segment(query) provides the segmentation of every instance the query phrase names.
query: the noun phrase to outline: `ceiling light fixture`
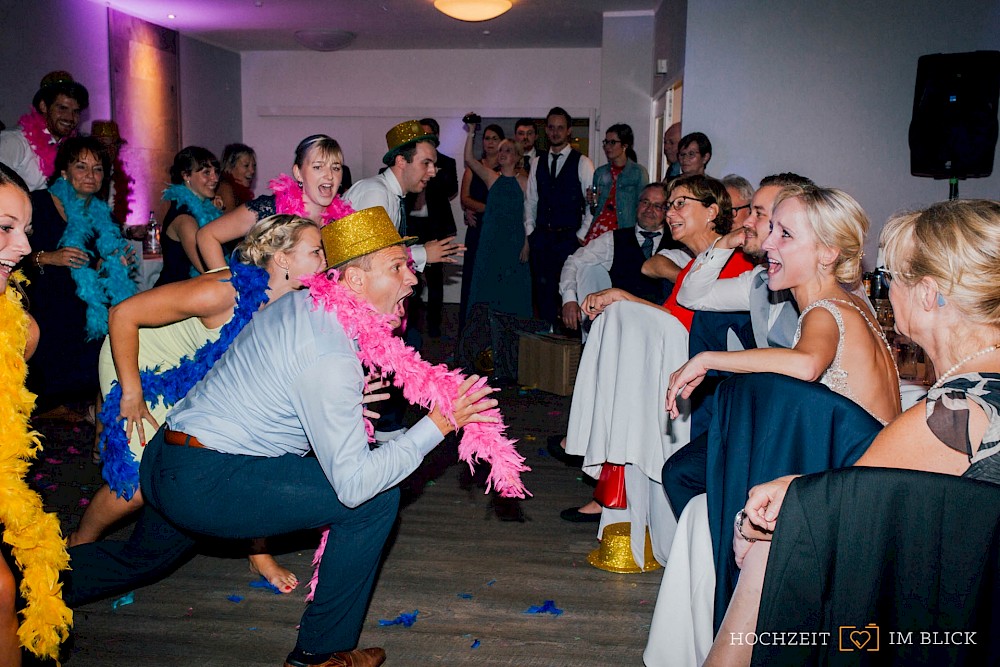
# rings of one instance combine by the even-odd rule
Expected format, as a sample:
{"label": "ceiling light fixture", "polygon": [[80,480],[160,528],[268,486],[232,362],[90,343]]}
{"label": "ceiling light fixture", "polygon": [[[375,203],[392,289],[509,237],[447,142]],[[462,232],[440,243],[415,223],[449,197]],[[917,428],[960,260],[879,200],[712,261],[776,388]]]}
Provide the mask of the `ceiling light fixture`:
{"label": "ceiling light fixture", "polygon": [[511,9],[512,3],[508,0],[435,0],[434,5],[436,9],[449,16],[456,19],[469,22],[476,22],[494,19]]}
{"label": "ceiling light fixture", "polygon": [[324,52],[340,50],[350,45],[356,37],[355,33],[343,30],[302,30],[294,32],[294,37],[299,44],[311,50]]}

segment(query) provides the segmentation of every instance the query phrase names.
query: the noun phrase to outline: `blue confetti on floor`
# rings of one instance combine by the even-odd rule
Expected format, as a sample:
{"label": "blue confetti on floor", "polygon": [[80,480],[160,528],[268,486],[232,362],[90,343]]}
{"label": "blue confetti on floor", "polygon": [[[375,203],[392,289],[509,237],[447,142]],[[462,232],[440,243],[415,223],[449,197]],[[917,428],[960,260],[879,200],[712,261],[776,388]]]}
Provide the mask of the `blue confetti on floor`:
{"label": "blue confetti on floor", "polygon": [[274,594],[278,595],[282,594],[280,590],[275,586],[266,580],[266,579],[262,574],[259,580],[252,581],[248,584],[252,588],[258,588],[262,589],[271,590]]}
{"label": "blue confetti on floor", "polygon": [[381,619],[378,621],[380,626],[385,626],[402,625],[405,627],[411,627],[416,622],[416,618],[419,613],[419,610],[415,610],[411,613],[402,613],[394,619],[390,620],[386,619]]}
{"label": "blue confetti on floor", "polygon": [[471,645],[470,649],[477,649],[479,648],[481,644],[480,640],[476,639]]}
{"label": "blue confetti on floor", "polygon": [[112,603],[112,609],[116,610],[121,607],[133,604],[134,602],[134,592],[130,592],[116,599]]}
{"label": "blue confetti on floor", "polygon": [[230,595],[225,598],[229,601],[237,604],[243,601],[244,598],[241,596],[233,594],[234,595]]}
{"label": "blue confetti on floor", "polygon": [[546,613],[558,616],[562,614],[563,610],[556,607],[553,600],[545,600],[542,605],[534,605],[528,608],[524,613],[527,614],[546,614]]}
{"label": "blue confetti on floor", "polygon": [[459,593],[458,592],[457,597],[464,599],[471,599],[473,598],[473,594],[469,593]]}

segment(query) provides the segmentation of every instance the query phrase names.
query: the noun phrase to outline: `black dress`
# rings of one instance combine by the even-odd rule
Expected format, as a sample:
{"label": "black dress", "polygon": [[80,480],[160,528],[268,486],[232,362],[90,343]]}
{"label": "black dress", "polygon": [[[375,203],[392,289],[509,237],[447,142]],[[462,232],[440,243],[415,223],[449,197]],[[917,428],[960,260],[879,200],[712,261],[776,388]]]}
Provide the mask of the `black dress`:
{"label": "black dress", "polygon": [[184,280],[191,278],[192,265],[181,243],[169,237],[167,231],[177,217],[181,215],[193,216],[187,207],[173,201],[165,217],[161,231],[161,249],[163,265],[155,286],[163,285]]}
{"label": "black dress", "polygon": [[[55,404],[74,399],[92,400],[98,390],[97,362],[102,340],[87,341],[85,335],[87,304],[76,295],[76,284],[68,267],[45,265],[43,274],[32,262],[24,262],[23,269],[31,283],[24,288],[29,300],[28,309],[37,322],[41,333],[37,350],[28,363],[27,388],[39,396],[40,403]],[[57,250],[68,223],[61,217],[49,192],[41,189],[31,193],[33,232],[31,242],[32,250],[50,252]],[[96,253],[93,247],[83,248],[94,257]]]}

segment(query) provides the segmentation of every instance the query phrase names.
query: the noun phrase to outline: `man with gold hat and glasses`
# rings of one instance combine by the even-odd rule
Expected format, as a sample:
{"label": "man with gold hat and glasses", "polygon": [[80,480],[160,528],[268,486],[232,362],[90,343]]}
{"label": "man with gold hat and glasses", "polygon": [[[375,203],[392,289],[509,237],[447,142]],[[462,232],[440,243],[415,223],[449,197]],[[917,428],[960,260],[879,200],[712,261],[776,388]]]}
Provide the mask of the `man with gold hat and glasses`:
{"label": "man with gold hat and glasses", "polygon": [[[436,172],[438,137],[434,134],[426,132],[418,120],[410,120],[396,125],[386,134],[387,150],[382,159],[387,168],[375,176],[358,181],[345,193],[344,198],[356,210],[378,206],[384,207],[400,235],[406,236],[407,231],[405,200],[407,194],[422,192]],[[464,250],[464,246],[454,243],[455,236],[411,246],[411,254],[417,271],[423,271],[426,264],[443,262],[455,263],[457,254]]]}
{"label": "man with gold hat and glasses", "polygon": [[46,74],[32,100],[33,110],[21,117],[17,128],[0,132],[0,161],[12,168],[22,177],[31,191],[45,189],[47,180],[54,171],[56,154],[60,143],[67,138],[76,134],[81,112],[89,106],[89,93],[83,85],[74,81],[70,72],[57,71]]}
{"label": "man with gold hat and glasses", "polygon": [[329,539],[322,554],[314,596],[301,619],[296,646],[286,659],[285,667],[326,666],[376,667],[386,659],[382,648],[356,649],[383,546],[396,517],[399,494],[396,487],[447,434],[470,423],[497,423],[490,387],[480,388],[474,375],[459,385],[450,406],[438,404],[403,436],[370,450],[362,411],[365,372],[359,359],[374,330],[397,324],[415,281],[404,246],[416,239],[400,236],[383,208],[370,208],[332,222],[321,231],[328,265],[338,271],[304,280],[311,288],[288,294],[257,314],[206,376],[173,409],[165,425],[147,445],[139,475],[148,504],[128,543],[103,542],[101,554],[71,552],[73,571],[65,595],[76,606],[161,578],[191,552],[197,534],[231,540],[330,526]]}

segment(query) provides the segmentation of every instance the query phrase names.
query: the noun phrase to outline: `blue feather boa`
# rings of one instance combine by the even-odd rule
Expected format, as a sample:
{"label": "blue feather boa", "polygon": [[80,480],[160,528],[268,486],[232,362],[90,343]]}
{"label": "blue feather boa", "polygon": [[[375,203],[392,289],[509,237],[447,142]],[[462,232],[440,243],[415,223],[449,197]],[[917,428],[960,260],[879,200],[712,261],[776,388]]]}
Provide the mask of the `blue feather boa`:
{"label": "blue feather boa", "polygon": [[87,244],[93,240],[99,265],[96,269],[89,266],[69,269],[76,284],[76,294],[87,304],[85,334],[88,340],[99,339],[107,334],[108,308],[135,294],[137,290],[136,285],[130,276],[130,265],[123,263],[129,245],[112,219],[110,209],[105,202],[95,197],[82,200],[64,178],[59,178],[48,190],[61,201],[67,220],[67,226],[59,242],[59,247],[74,247],[91,254],[87,249]]}
{"label": "blue feather boa", "polygon": [[[181,399],[207,373],[253,316],[268,300],[267,292],[269,275],[263,269],[233,260],[230,264],[232,275],[230,280],[236,292],[236,305],[233,316],[223,327],[217,340],[201,347],[191,356],[184,357],[177,366],[160,372],[159,367],[140,371],[140,377],[143,394],[153,408],[162,401],[165,406],[171,406]],[[99,415],[103,428],[99,443],[103,465],[102,475],[113,491],[126,500],[131,499],[139,483],[138,464],[130,448],[124,426],[125,420],[120,417],[121,386],[115,380]]]}
{"label": "blue feather boa", "polygon": [[[221,213],[211,200],[201,198],[185,185],[181,184],[173,184],[165,189],[162,197],[164,201],[176,202],[180,212],[186,212],[196,220],[199,228],[220,217]],[[190,271],[190,276],[195,277],[200,274],[193,266]],[[227,262],[230,257],[226,257]]]}

